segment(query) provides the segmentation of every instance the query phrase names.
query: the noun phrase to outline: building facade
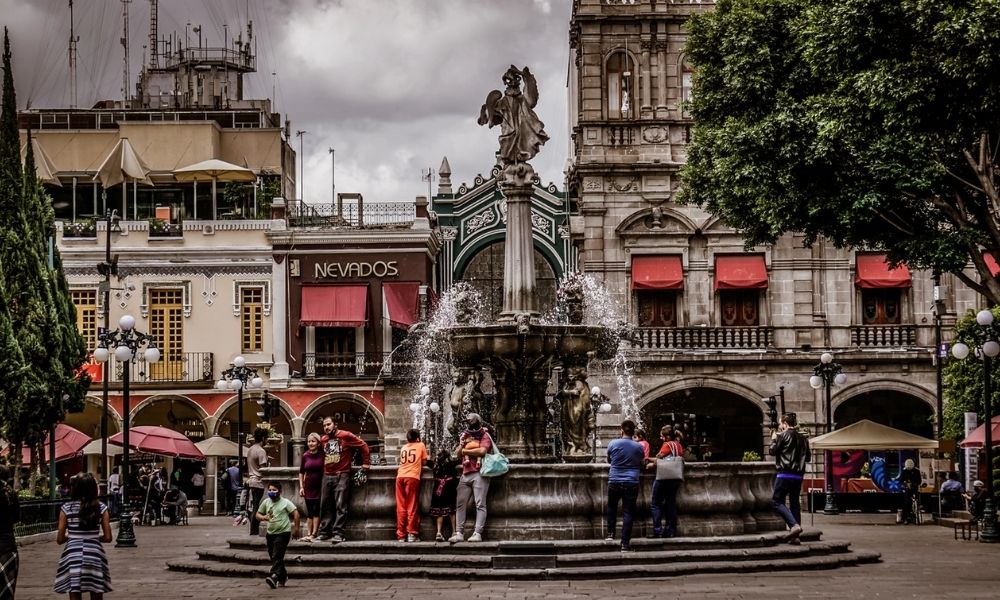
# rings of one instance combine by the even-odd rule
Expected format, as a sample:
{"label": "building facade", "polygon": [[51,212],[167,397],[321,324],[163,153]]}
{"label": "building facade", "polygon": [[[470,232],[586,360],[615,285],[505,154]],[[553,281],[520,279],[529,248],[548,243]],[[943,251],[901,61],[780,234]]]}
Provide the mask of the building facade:
{"label": "building facade", "polygon": [[[941,276],[937,304],[932,274],[903,268],[889,271],[883,255],[838,249],[823,241],[804,248],[802,235],[785,235],[777,244],[746,250],[739,234],[699,208],[674,203],[692,123],[683,104],[691,95],[693,71],[684,54],[685,24],[690,15],[714,8],[711,2],[575,0],[570,28],[569,105],[573,151],[566,190],[579,210],[570,218],[573,243],[579,248],[581,271],[598,275],[617,296],[635,333],[630,353],[639,390],[636,401],[646,429],[655,433],[665,422],[684,426],[697,456],[740,461],[745,451],[763,453],[769,432],[767,397],[783,396],[786,410],[796,412],[807,430],[818,433],[866,418],[933,438],[940,400],[935,362],[935,306],[939,307],[945,338],[957,316],[982,304],[980,298],[950,275]],[[823,390],[810,388],[809,379],[823,352],[831,352],[848,377],[844,385],[834,387],[829,408]],[[602,420],[608,428],[621,417]]]}

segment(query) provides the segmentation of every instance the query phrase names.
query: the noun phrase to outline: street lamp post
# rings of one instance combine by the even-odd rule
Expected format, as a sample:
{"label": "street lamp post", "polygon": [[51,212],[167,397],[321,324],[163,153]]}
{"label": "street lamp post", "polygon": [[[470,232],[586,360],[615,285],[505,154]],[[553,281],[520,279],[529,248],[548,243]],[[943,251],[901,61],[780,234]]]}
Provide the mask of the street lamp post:
{"label": "street lamp post", "polygon": [[[825,387],[826,433],[831,432],[833,427],[832,410],[832,394],[831,390],[833,385],[843,385],[847,379],[841,365],[833,361],[833,355],[825,351],[821,356],[820,363],[814,367],[814,373],[809,380],[810,386],[815,389]],[[835,515],[839,513],[836,503],[833,487],[833,481],[831,453],[827,450],[825,454],[826,474],[826,497],[823,512],[828,515]]]}
{"label": "street lamp post", "polygon": [[[426,409],[423,415],[423,427],[428,433],[431,454],[435,457],[440,445],[440,437],[442,434],[439,430],[438,424],[441,407],[440,403],[430,397],[431,389],[426,383],[420,386],[418,394],[410,404],[409,408],[414,415],[419,415],[421,409]],[[453,419],[459,419],[460,415],[453,415]]]}
{"label": "street lamp post", "polygon": [[123,413],[122,439],[123,445],[121,478],[123,494],[116,547],[136,547],[136,542],[127,487],[129,474],[130,438],[130,365],[137,360],[137,352],[145,346],[141,359],[150,364],[159,361],[161,352],[156,348],[153,336],[135,330],[135,319],[130,314],[120,317],[118,330],[107,331],[100,336],[100,343],[93,353],[94,359],[101,363],[107,363],[112,352],[108,349],[114,347],[114,358],[122,364],[122,381]]}
{"label": "street lamp post", "polygon": [[[118,276],[117,257],[112,258],[111,249],[111,235],[114,230],[120,232],[117,210],[106,211],[105,215],[106,229],[105,252],[105,260],[97,266],[99,272],[104,278],[99,287],[103,306],[103,327],[106,332],[110,329],[110,296],[111,288],[110,281],[112,276]],[[102,484],[106,484],[108,475],[107,468],[108,454],[107,450],[108,430],[110,362],[106,361],[103,366],[102,373],[102,411],[100,427],[101,435],[101,461],[99,467],[99,478]],[[123,472],[119,477],[119,486],[126,480]],[[106,190],[104,196],[106,206]]]}
{"label": "street lamp post", "polygon": [[233,359],[232,367],[223,371],[220,378],[216,383],[216,388],[221,391],[237,390],[237,434],[238,462],[240,473],[240,482],[242,485],[243,465],[243,390],[248,385],[252,388],[257,389],[262,387],[263,381],[256,369],[246,366],[245,357],[238,356]]}
{"label": "street lamp post", "polygon": [[[984,404],[984,423],[985,431],[984,446],[986,466],[986,478],[985,483],[986,491],[981,530],[979,536],[980,542],[993,543],[1000,541],[1000,534],[997,530],[996,513],[994,502],[994,493],[992,459],[992,448],[991,365],[992,361],[1000,352],[1000,345],[997,341],[1000,337],[1000,333],[994,325],[994,316],[990,310],[984,309],[977,313],[976,318],[978,326],[967,330],[952,347],[952,354],[960,360],[972,356],[981,356],[983,364]],[[971,352],[975,347],[975,354]]]}
{"label": "street lamp post", "polygon": [[598,413],[610,413],[611,407],[608,396],[603,395],[600,386],[594,385],[591,389],[591,394],[590,403],[594,419],[594,426],[592,430],[592,462],[596,463],[597,457],[597,440],[598,436],[597,417]]}

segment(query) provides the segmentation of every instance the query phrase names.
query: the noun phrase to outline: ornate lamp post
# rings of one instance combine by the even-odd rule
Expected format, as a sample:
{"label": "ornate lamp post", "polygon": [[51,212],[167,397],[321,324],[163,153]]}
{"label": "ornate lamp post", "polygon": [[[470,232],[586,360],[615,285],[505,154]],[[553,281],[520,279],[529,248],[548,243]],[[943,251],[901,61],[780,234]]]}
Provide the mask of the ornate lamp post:
{"label": "ornate lamp post", "polygon": [[221,391],[237,390],[237,432],[238,462],[242,483],[243,465],[243,447],[244,443],[243,434],[243,390],[247,385],[255,389],[262,387],[263,381],[255,368],[247,367],[244,357],[238,356],[232,360],[233,367],[225,370],[221,373],[221,377],[216,383],[216,388]]}
{"label": "ornate lamp post", "polygon": [[[984,408],[984,417],[985,431],[984,446],[986,466],[986,495],[979,541],[987,543],[994,543],[1000,540],[1000,533],[997,529],[996,510],[994,503],[994,494],[992,458],[992,438],[991,373],[992,361],[1000,352],[1000,344],[995,340],[1000,339],[1000,334],[994,325],[994,318],[991,310],[985,309],[977,313],[976,318],[978,326],[965,332],[952,347],[953,356],[961,360],[970,357],[981,357],[983,362]],[[974,347],[975,353],[971,353]]]}
{"label": "ornate lamp post", "polygon": [[[431,455],[435,457],[439,447],[439,438],[441,434],[439,433],[438,422],[441,409],[441,405],[437,401],[430,398],[430,394],[431,390],[429,385],[425,384],[419,388],[419,393],[412,403],[410,403],[409,408],[414,415],[418,415],[422,408],[426,408],[430,413],[424,412],[424,422],[430,438],[429,441]],[[454,415],[453,418],[459,418],[459,415]],[[429,415],[429,425],[426,419]]]}
{"label": "ornate lamp post", "polygon": [[[833,361],[833,355],[825,351],[821,356],[820,363],[814,367],[814,373],[809,380],[811,388],[818,389],[825,386],[826,433],[831,432],[833,424],[832,415],[831,389],[834,384],[843,385],[848,378],[844,373],[841,365]],[[831,454],[828,450],[825,454],[826,472],[826,498],[823,513],[829,515],[835,515],[839,513],[834,496]]]}
{"label": "ornate lamp post", "polygon": [[137,360],[139,350],[145,347],[140,359],[151,364],[160,360],[160,351],[156,348],[153,336],[135,330],[135,319],[130,314],[120,317],[118,330],[104,332],[100,337],[100,344],[93,352],[94,359],[101,363],[107,362],[111,353],[110,348],[114,348],[115,359],[122,364],[123,425],[122,430],[123,439],[122,468],[121,478],[123,493],[122,505],[119,520],[119,529],[115,547],[136,547],[136,542],[127,487],[129,472],[130,440],[129,436],[130,426],[130,365]]}
{"label": "ornate lamp post", "polygon": [[594,426],[592,430],[592,462],[596,462],[597,458],[597,445],[598,429],[596,421],[598,413],[610,413],[611,407],[608,396],[603,395],[600,386],[594,385],[591,389],[590,405],[594,416]]}

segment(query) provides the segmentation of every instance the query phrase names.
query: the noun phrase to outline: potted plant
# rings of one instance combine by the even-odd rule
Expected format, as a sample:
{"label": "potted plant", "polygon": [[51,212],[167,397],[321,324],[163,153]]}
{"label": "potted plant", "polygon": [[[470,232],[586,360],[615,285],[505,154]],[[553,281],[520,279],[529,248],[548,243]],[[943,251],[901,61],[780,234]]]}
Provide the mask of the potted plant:
{"label": "potted plant", "polygon": [[94,219],[87,219],[89,220],[67,223],[63,225],[63,238],[96,238],[97,232],[96,223]]}
{"label": "potted plant", "polygon": [[153,218],[148,220],[149,226],[149,233],[150,237],[180,237],[182,234],[182,229],[180,224],[173,224],[159,218]]}

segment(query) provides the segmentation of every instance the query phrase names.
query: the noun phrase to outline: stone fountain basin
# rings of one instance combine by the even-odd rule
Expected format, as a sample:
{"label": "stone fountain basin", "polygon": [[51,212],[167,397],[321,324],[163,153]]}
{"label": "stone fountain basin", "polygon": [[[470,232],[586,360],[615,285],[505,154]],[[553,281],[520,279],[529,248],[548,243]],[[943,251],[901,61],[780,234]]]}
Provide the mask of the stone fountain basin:
{"label": "stone fountain basin", "polygon": [[596,326],[563,324],[555,325],[530,324],[526,333],[519,332],[517,324],[496,324],[480,326],[457,326],[448,330],[453,358],[459,366],[475,366],[489,361],[492,356],[507,359],[524,358],[544,358],[551,357],[584,360],[590,352],[597,351],[597,357],[604,359],[611,357],[609,346],[605,341],[608,334],[605,328]]}
{"label": "stone fountain basin", "polygon": [[[537,540],[602,539],[604,535],[604,509],[606,505],[608,465],[603,463],[588,464],[514,464],[506,475],[492,480],[488,496],[488,517],[484,537],[491,540]],[[784,530],[784,524],[772,507],[771,496],[775,472],[773,463],[756,462],[752,463],[686,463],[685,480],[678,493],[679,534],[684,537],[739,535]],[[352,489],[347,533],[350,540],[390,540],[395,538],[395,467],[371,467],[367,485]],[[434,540],[434,519],[428,516],[433,481],[430,469],[424,469],[420,493],[421,539]],[[651,525],[648,509],[652,475],[643,474],[633,537],[641,537],[650,533]],[[264,468],[265,479],[283,481],[285,491],[298,489],[298,468]],[[301,497],[286,492],[285,496],[304,509]],[[465,533],[471,532],[475,511],[471,507]]]}

